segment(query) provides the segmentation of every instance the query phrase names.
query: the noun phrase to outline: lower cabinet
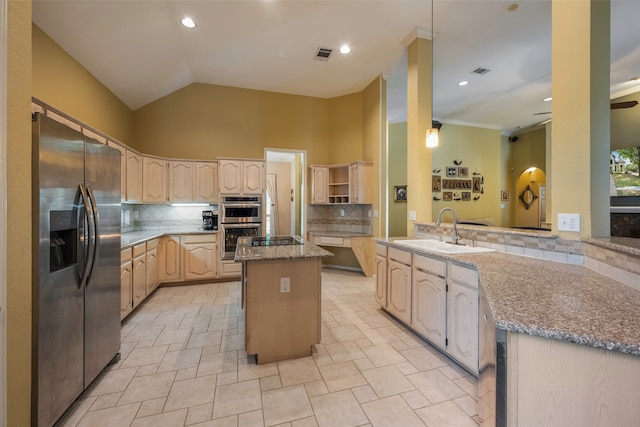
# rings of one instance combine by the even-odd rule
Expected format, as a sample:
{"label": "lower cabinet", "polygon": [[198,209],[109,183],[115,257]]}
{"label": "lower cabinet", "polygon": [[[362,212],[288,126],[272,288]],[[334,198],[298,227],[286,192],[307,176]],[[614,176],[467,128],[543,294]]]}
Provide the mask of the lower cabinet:
{"label": "lower cabinet", "polygon": [[182,253],[181,248],[181,236],[165,236],[160,238],[158,250],[158,275],[160,283],[167,282],[175,282],[184,280],[181,267],[181,257]]}
{"label": "lower cabinet", "polygon": [[159,283],[158,274],[158,239],[152,239],[146,243],[146,292],[147,296],[151,294],[157,287]]}
{"label": "lower cabinet", "polygon": [[219,263],[218,273],[218,277],[237,277],[241,276],[242,264],[233,260],[220,260]]}
{"label": "lower cabinet", "polygon": [[132,271],[133,279],[133,307],[134,309],[143,301],[147,294],[146,289],[147,274],[146,267],[146,242],[133,247]]}
{"label": "lower cabinet", "polygon": [[132,262],[132,248],[128,248],[121,251],[121,320],[133,311],[133,285]]}
{"label": "lower cabinet", "polygon": [[216,240],[217,236],[214,234],[208,234],[204,235],[192,235],[182,236],[182,244],[184,252],[184,280],[211,279],[217,277],[217,261],[219,257],[218,253]]}
{"label": "lower cabinet", "polygon": [[384,248],[384,245],[376,245],[376,301],[387,311],[452,358],[474,373],[478,374],[478,275],[475,269],[452,262],[419,253],[413,253],[392,247]]}

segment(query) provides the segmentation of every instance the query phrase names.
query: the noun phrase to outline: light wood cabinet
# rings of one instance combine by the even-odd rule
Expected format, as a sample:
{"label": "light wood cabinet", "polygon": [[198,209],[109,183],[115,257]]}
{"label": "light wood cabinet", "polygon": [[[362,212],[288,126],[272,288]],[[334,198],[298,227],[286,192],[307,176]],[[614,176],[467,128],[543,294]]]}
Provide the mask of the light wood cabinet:
{"label": "light wood cabinet", "polygon": [[386,246],[380,245],[376,245],[376,257],[375,262],[376,286],[375,299],[377,303],[386,308],[387,306],[387,250]]}
{"label": "light wood cabinet", "polygon": [[129,248],[121,251],[121,274],[120,278],[121,282],[121,320],[122,320],[133,311],[133,289],[132,291],[133,283],[133,271],[131,255],[131,248]]}
{"label": "light wood cabinet", "polygon": [[349,165],[349,203],[356,204],[369,204],[373,203],[372,167],[372,162],[367,162],[358,161]]}
{"label": "light wood cabinet", "polygon": [[324,166],[311,166],[312,180],[312,197],[311,204],[328,204],[328,167]]}
{"label": "light wood cabinet", "polygon": [[126,172],[127,166],[127,152],[126,148],[114,142],[109,140],[106,145],[118,150],[121,154],[121,200],[126,202],[127,198],[127,180],[126,176],[127,176]]}
{"label": "light wood cabinet", "polygon": [[[451,264],[448,281],[449,291],[447,302],[447,352],[454,358],[476,373],[478,369],[478,304],[477,271]],[[462,277],[455,274],[460,272]],[[468,278],[470,281],[464,280]]]}
{"label": "light wood cabinet", "polygon": [[181,252],[180,236],[167,236],[160,239],[158,250],[158,274],[160,282],[174,282],[183,280],[183,276],[181,266]]}
{"label": "light wood cabinet", "polygon": [[216,277],[217,264],[218,254],[216,240],[216,235],[196,235],[192,236],[182,236],[182,242],[184,253],[184,279],[189,280],[208,279]]}
{"label": "light wood cabinet", "polygon": [[126,201],[142,202],[142,197],[143,169],[142,156],[130,150],[126,150]]}
{"label": "light wood cabinet", "polygon": [[311,204],[370,204],[373,202],[372,167],[372,162],[362,161],[358,161],[350,164],[332,165],[327,166],[315,165],[311,166],[312,176],[312,191]]}
{"label": "light wood cabinet", "polygon": [[446,285],[446,280],[442,277],[434,275],[419,269],[414,266],[412,273],[412,290],[413,294],[412,303],[412,317],[411,326],[420,334],[426,338],[439,348],[445,349],[446,343],[446,304],[447,300]]}
{"label": "light wood cabinet", "polygon": [[254,160],[256,161],[244,160],[231,160],[226,159],[218,161],[219,183],[219,195],[261,195],[264,189],[264,161]]}
{"label": "light wood cabinet", "polygon": [[400,320],[408,324],[411,323],[411,253],[403,251],[393,248],[389,248],[388,253],[387,276],[388,289],[387,290],[387,310]]}
{"label": "light wood cabinet", "polygon": [[167,161],[159,158],[143,156],[143,194],[142,201],[148,203],[165,203],[167,200]]}
{"label": "light wood cabinet", "polygon": [[233,260],[219,260],[218,265],[218,277],[222,278],[227,277],[241,277],[241,272],[242,264]]}
{"label": "light wood cabinet", "polygon": [[157,288],[158,284],[158,251],[157,247],[158,243],[158,239],[154,239],[146,242],[146,295],[148,296]]}
{"label": "light wood cabinet", "polygon": [[197,202],[203,202],[214,203],[218,202],[218,162],[196,162],[195,167],[195,178],[194,201]]}
{"label": "light wood cabinet", "polygon": [[143,301],[146,296],[146,283],[147,279],[146,264],[146,242],[133,247],[132,271],[133,281],[133,307],[134,309]]}
{"label": "light wood cabinet", "polygon": [[168,202],[191,202],[194,198],[193,162],[181,161],[168,161],[169,184],[168,187]]}

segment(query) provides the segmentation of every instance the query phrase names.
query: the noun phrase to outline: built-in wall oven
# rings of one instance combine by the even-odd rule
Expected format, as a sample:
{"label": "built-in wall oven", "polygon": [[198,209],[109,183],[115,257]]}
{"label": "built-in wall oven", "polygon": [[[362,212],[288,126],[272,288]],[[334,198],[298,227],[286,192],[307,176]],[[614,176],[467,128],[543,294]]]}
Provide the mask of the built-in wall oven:
{"label": "built-in wall oven", "polygon": [[252,196],[248,197],[238,196],[224,196],[219,206],[220,228],[222,233],[222,237],[220,246],[221,250],[221,259],[233,259],[237,243],[237,239],[244,236],[253,237],[262,235],[262,200],[261,196]]}

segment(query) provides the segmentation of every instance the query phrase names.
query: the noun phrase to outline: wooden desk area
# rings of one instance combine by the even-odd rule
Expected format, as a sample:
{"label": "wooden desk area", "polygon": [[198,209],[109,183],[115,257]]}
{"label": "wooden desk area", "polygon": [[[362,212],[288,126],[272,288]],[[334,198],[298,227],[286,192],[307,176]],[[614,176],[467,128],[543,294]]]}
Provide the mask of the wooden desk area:
{"label": "wooden desk area", "polygon": [[366,277],[371,277],[375,272],[375,246],[371,235],[367,235],[358,233],[342,232],[308,232],[309,237],[309,241],[317,245],[321,246],[350,248],[353,252]]}

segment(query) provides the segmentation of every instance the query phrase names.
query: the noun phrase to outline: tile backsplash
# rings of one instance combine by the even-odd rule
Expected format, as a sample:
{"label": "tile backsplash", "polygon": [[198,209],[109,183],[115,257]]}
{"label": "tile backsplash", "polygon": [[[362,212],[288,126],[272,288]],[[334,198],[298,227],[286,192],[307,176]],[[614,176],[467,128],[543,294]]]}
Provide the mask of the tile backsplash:
{"label": "tile backsplash", "polygon": [[372,219],[369,215],[371,211],[371,205],[339,204],[341,205],[308,205],[307,214],[307,231],[333,231],[372,234]]}
{"label": "tile backsplash", "polygon": [[217,205],[212,205],[208,207],[198,206],[178,206],[147,204],[143,205],[127,204],[122,204],[121,231],[123,232],[152,230],[169,228],[174,229],[196,229],[202,227],[202,210],[217,210]]}

